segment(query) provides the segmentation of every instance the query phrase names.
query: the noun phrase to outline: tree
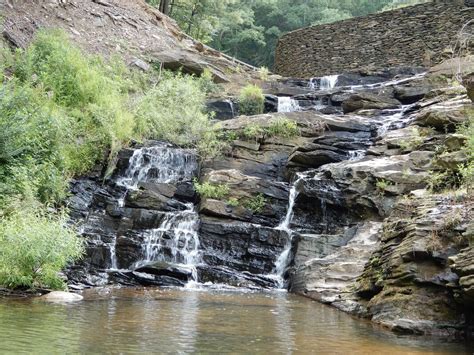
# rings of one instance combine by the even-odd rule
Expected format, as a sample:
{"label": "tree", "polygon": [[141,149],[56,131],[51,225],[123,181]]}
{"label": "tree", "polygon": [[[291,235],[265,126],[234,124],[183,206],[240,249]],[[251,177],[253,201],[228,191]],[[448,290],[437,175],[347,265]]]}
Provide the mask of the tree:
{"label": "tree", "polygon": [[171,6],[171,0],[161,0],[159,6],[159,11],[160,11],[166,15],[169,15]]}
{"label": "tree", "polygon": [[307,26],[323,24],[363,15],[396,7],[411,5],[428,0],[340,0],[336,1],[320,0],[146,0],[151,4],[158,7],[162,12],[168,14],[175,19],[183,30],[196,39],[209,44],[219,50],[256,66],[263,66],[272,67],[276,45],[280,36],[290,31]]}

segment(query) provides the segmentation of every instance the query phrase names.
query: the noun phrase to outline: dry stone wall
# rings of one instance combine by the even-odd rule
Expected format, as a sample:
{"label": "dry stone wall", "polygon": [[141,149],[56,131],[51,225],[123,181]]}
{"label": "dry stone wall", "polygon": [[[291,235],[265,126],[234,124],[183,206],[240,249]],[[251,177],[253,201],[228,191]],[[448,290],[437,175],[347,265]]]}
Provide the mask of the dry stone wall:
{"label": "dry stone wall", "polygon": [[279,41],[276,52],[275,72],[285,76],[306,78],[340,73],[346,71],[365,69],[372,70],[400,66],[427,66],[439,63],[447,54],[446,49],[455,42],[456,35],[465,23],[474,18],[474,8],[454,0],[429,3],[342,21],[330,24],[310,27],[294,31],[283,36]]}

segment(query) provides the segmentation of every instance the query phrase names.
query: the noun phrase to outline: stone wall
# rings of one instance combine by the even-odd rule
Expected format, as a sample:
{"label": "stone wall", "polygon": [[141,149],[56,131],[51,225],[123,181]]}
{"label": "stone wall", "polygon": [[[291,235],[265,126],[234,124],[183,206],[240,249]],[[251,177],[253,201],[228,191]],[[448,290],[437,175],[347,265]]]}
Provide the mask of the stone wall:
{"label": "stone wall", "polygon": [[294,31],[282,36],[277,46],[275,72],[282,75],[292,77],[313,77],[340,73],[346,71],[365,69],[369,70],[400,66],[427,66],[440,63],[447,47],[453,44],[462,25],[474,17],[474,8],[465,6],[457,1],[451,0],[424,4],[347,20],[325,25],[315,26]]}

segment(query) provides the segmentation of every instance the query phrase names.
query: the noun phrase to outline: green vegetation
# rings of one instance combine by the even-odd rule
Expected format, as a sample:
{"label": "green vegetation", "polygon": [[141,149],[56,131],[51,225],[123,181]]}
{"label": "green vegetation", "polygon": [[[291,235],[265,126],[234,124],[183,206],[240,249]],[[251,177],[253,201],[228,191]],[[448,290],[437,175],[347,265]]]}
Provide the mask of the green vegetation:
{"label": "green vegetation", "polygon": [[194,188],[199,195],[204,198],[214,199],[221,200],[230,193],[230,189],[228,185],[224,184],[213,184],[209,182],[200,183],[196,178],[193,183]]}
{"label": "green vegetation", "polygon": [[[56,273],[69,262],[81,255],[80,240],[65,223],[65,213],[55,216],[54,211],[60,209],[67,194],[70,178],[88,172],[97,164],[112,163],[118,151],[132,140],[163,139],[184,146],[198,148],[204,158],[218,153],[224,144],[218,140],[209,118],[204,112],[205,94],[216,90],[211,73],[207,71],[199,78],[165,72],[142,73],[128,69],[124,63],[114,58],[109,60],[85,54],[71,44],[61,31],[40,31],[28,49],[13,53],[5,45],[0,45],[0,215],[2,219],[0,223],[0,285],[11,287],[64,287]],[[214,193],[225,194],[222,186]],[[28,209],[25,205],[35,206]]]}
{"label": "green vegetation", "polygon": [[232,207],[236,207],[239,206],[239,202],[237,198],[233,197],[232,197],[227,200],[227,204]]}
{"label": "green vegetation", "polygon": [[262,90],[258,87],[254,85],[248,85],[242,89],[239,99],[239,110],[242,115],[253,115],[262,114],[264,110],[264,101],[265,99]]}
{"label": "green vegetation", "polygon": [[377,179],[376,183],[376,187],[380,194],[384,194],[389,187],[393,185],[394,184],[390,181],[383,179]]}
{"label": "green vegetation", "polygon": [[260,193],[260,194],[257,195],[253,197],[246,199],[244,203],[244,207],[250,210],[254,213],[259,213],[263,210],[267,203],[267,201],[264,195]]}
{"label": "green vegetation", "polygon": [[258,67],[265,66],[269,68],[273,67],[275,48],[279,37],[288,32],[307,26],[328,23],[384,10],[425,2],[428,0],[342,0],[338,1],[316,0],[295,1],[291,0],[182,0],[146,0],[151,4],[158,7],[162,11],[173,17],[184,31],[195,38],[206,43],[221,51]]}
{"label": "green vegetation", "polygon": [[461,176],[464,184],[469,192],[474,191],[474,109],[470,108],[466,110],[466,114],[468,117],[468,122],[466,126],[463,130],[467,137],[465,149],[468,156],[468,160],[466,164],[459,167]]}
{"label": "green vegetation", "polygon": [[242,133],[244,137],[245,138],[249,140],[254,140],[256,141],[263,136],[265,132],[264,128],[257,124],[248,124],[250,125],[246,126]]}
{"label": "green vegetation", "polygon": [[65,287],[64,283],[58,274],[68,263],[80,257],[84,251],[82,243],[73,230],[66,225],[67,217],[64,213],[55,214],[44,210],[42,206],[31,201],[15,206],[12,212],[0,220],[0,285],[12,288],[46,288],[61,289]]}
{"label": "green vegetation", "polygon": [[285,118],[280,118],[273,122],[272,122],[270,126],[266,129],[266,133],[270,136],[277,136],[286,138],[290,138],[299,135],[300,133],[296,122]]}

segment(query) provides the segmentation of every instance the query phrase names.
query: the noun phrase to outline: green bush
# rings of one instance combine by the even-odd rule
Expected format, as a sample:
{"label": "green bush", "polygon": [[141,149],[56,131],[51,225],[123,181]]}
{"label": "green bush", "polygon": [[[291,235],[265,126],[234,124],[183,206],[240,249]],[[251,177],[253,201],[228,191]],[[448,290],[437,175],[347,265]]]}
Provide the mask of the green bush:
{"label": "green bush", "polygon": [[211,130],[211,124],[208,116],[204,113],[205,105],[205,94],[201,89],[199,82],[194,77],[179,75],[174,76],[167,74],[166,78],[158,83],[156,87],[152,89],[139,99],[135,108],[135,112],[138,122],[138,131],[139,135],[146,138],[161,139],[180,145],[196,145],[202,139],[207,137],[207,133]]}
{"label": "green bush", "polygon": [[260,193],[260,194],[257,195],[251,198],[246,199],[244,203],[244,207],[250,210],[254,213],[261,213],[264,208],[267,202],[267,201],[264,195]]}
{"label": "green bush", "polygon": [[288,138],[296,136],[300,134],[297,124],[295,121],[284,118],[280,118],[273,122],[266,130],[267,134],[271,136],[276,136]]}
{"label": "green bush", "polygon": [[265,131],[260,125],[256,124],[248,124],[243,131],[243,134],[246,139],[254,140],[256,141],[264,135]]}
{"label": "green bush", "polygon": [[71,228],[66,225],[67,218],[65,214],[54,214],[46,212],[42,206],[29,201],[28,205],[24,203],[19,206],[14,206],[13,212],[2,218],[0,222],[0,285],[11,288],[32,288],[36,287],[58,289],[63,289],[65,286],[58,274],[67,264],[81,257],[84,251],[82,241]]}
{"label": "green bush", "polygon": [[230,193],[230,188],[225,184],[214,184],[207,182],[200,183],[196,180],[194,180],[194,187],[197,192],[200,196],[204,198],[215,199],[221,200]]}
{"label": "green bush", "polygon": [[261,88],[254,85],[248,85],[242,89],[239,99],[239,110],[242,115],[255,115],[262,114],[264,110],[264,96]]}

